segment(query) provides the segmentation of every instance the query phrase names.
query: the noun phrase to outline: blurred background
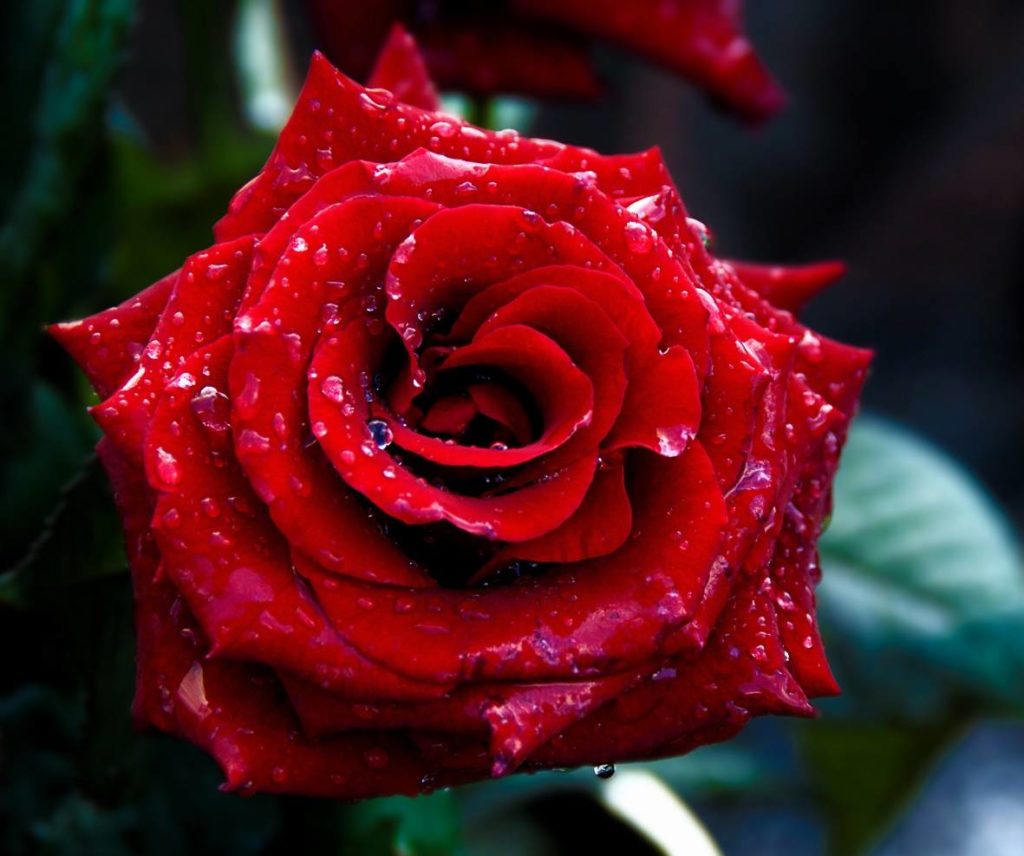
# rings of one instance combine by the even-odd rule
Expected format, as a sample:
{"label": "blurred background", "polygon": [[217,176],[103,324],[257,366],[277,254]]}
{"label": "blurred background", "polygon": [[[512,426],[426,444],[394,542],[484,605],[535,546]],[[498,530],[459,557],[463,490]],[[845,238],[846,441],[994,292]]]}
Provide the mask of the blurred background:
{"label": "blurred background", "polygon": [[41,324],[94,311],[134,293],[210,242],[210,226],[267,155],[296,93],[312,48],[327,43],[301,0],[8,0],[0,11],[5,128],[0,140],[0,448],[0,643],[0,851],[12,853],[261,853],[308,849],[360,853],[564,854],[592,844],[607,852],[678,852],[695,827],[678,804],[667,844],[640,819],[623,786],[660,787],[684,801],[724,854],[1020,854],[1024,849],[1024,588],[1018,537],[1024,522],[1024,243],[1024,7],[1012,0],[902,0],[883,7],[848,0],[749,0],[747,33],[790,97],[782,114],[754,129],[715,108],[689,83],[636,57],[597,45],[594,55],[606,89],[596,102],[452,98],[449,105],[526,131],[611,152],[661,146],[692,214],[711,226],[720,255],[775,263],[844,258],[850,274],[809,307],[807,321],[830,336],[876,349],[877,357],[837,489],[837,514],[823,542],[822,621],[845,696],[824,702],[817,722],[756,721],[738,740],[660,764],[624,766],[606,783],[587,771],[518,777],[417,800],[379,800],[356,807],[217,794],[217,770],[188,746],[130,731],[131,647],[130,594],[106,487],[88,458],[96,435],[83,409],[91,399],[69,359],[41,334]]}

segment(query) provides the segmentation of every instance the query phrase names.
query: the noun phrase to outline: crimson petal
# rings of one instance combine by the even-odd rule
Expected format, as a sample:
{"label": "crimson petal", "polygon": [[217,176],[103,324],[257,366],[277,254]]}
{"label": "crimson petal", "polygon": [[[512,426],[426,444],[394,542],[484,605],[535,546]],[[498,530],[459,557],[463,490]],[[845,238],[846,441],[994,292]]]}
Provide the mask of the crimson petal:
{"label": "crimson petal", "polygon": [[[573,513],[583,499],[596,465],[596,454],[578,458],[560,470],[549,471],[547,479],[506,495],[468,497],[431,485],[397,462],[367,427],[368,405],[352,400],[352,413],[347,417],[322,383],[309,385],[309,413],[318,441],[344,480],[388,514],[407,523],[424,523],[445,520],[468,532],[506,541],[529,540],[552,530]],[[565,425],[572,430],[590,421],[594,397],[590,382],[552,341],[526,326],[502,327],[450,356],[446,368],[481,365],[503,369],[535,394],[546,424]],[[342,387],[359,388],[357,377],[374,347],[364,325],[357,321],[320,341],[311,368],[318,378],[339,378]],[[436,445],[448,451],[453,461],[487,466],[494,459],[516,458],[516,451]]]}
{"label": "crimson petal", "polygon": [[146,344],[150,339],[176,283],[179,271],[175,271],[159,280],[133,297],[116,306],[78,321],[53,324],[47,330],[78,363],[101,398],[107,398],[133,374]]}
{"label": "crimson petal", "polygon": [[368,87],[389,89],[402,102],[428,110],[440,110],[440,100],[414,39],[400,24],[395,24],[377,58],[376,63],[368,79]]}
{"label": "crimson petal", "polygon": [[[297,555],[293,558],[337,626],[353,644],[374,660],[409,676],[428,675],[434,680],[534,680],[575,675],[586,677],[629,668],[654,654],[670,628],[684,624],[698,604],[720,543],[726,512],[707,457],[696,444],[678,458],[666,459],[640,452],[631,473],[646,488],[634,498],[634,537],[616,555],[565,565],[538,579],[521,579],[517,584],[482,590],[413,590],[369,584],[330,575]],[[379,633],[385,615],[390,632]]]}

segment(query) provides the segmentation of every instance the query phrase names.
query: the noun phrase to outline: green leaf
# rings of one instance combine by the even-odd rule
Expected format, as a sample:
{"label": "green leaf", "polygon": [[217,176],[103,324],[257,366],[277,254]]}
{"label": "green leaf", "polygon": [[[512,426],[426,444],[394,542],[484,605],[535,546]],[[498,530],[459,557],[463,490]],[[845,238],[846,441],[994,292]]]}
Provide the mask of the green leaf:
{"label": "green leaf", "polygon": [[0,604],[32,609],[52,599],[74,597],[74,588],[84,582],[122,572],[126,567],[119,521],[115,513],[108,483],[98,461],[93,457],[65,489],[61,501],[49,520],[43,533],[33,545],[28,554],[18,565],[0,576]]}
{"label": "green leaf", "polygon": [[831,853],[835,856],[849,856],[865,852],[865,848],[879,837],[911,800],[919,785],[921,778],[950,736],[952,729],[948,724],[932,724],[911,728],[826,720],[801,724],[799,735],[812,792],[827,818]]}
{"label": "green leaf", "polygon": [[430,795],[412,798],[394,797],[371,800],[348,809],[344,819],[344,846],[341,852],[359,853],[368,856],[391,854],[395,856],[450,856],[460,851],[460,825],[458,809],[453,795],[447,791],[439,791]]}
{"label": "green leaf", "polygon": [[[801,784],[805,778],[792,734],[780,721],[763,719],[753,723],[740,735],[727,743],[705,746],[687,755],[655,761],[618,764],[616,775],[623,771],[641,771],[655,775],[686,800],[723,798],[728,799],[755,794],[771,796],[790,791]],[[513,776],[497,781],[486,781],[459,788],[454,792],[464,821],[469,829],[485,828],[510,812],[535,800],[576,793],[597,797],[604,783],[590,767],[568,771],[549,771]]]}
{"label": "green leaf", "polygon": [[75,190],[98,146],[103,127],[103,113],[111,80],[120,62],[121,49],[133,15],[135,0],[67,0],[56,31],[42,79],[34,116],[30,158],[23,169],[21,185],[15,195],[0,233],[0,284],[4,285],[3,306],[14,297],[35,258],[44,251],[47,236],[69,212],[75,199]]}
{"label": "green leaf", "polygon": [[1024,709],[1024,571],[1014,533],[994,503],[976,482],[944,454],[902,430],[873,418],[855,422],[835,485],[835,516],[821,543],[824,578],[818,592],[820,617],[845,697],[828,706],[854,714],[889,712],[912,717],[932,716],[960,699],[978,705]]}
{"label": "green leaf", "polygon": [[62,487],[80,470],[90,454],[97,433],[95,426],[82,409],[70,406],[51,386],[36,379],[25,388],[24,397],[14,396],[10,406],[18,407],[22,416],[0,436],[0,567],[7,567],[21,558],[41,530],[44,522],[60,498]]}

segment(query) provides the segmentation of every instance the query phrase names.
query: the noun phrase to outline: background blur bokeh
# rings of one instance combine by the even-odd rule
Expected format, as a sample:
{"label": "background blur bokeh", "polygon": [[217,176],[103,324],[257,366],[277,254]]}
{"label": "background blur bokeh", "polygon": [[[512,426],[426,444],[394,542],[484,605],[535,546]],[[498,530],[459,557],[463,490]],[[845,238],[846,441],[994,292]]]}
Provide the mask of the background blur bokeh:
{"label": "background blur bokeh", "polygon": [[[534,133],[612,152],[660,145],[693,215],[710,224],[722,256],[783,263],[842,257],[850,275],[810,306],[808,320],[828,335],[877,349],[862,422],[841,476],[837,516],[823,546],[822,620],[846,695],[822,704],[819,722],[757,722],[737,741],[646,768],[684,798],[726,854],[1016,854],[1024,851],[1024,578],[1014,541],[1024,522],[1024,242],[1024,7],[1013,0],[904,0],[879,6],[850,0],[749,0],[748,33],[792,99],[782,115],[753,131],[714,109],[684,80],[607,49],[597,57],[609,90],[596,104],[503,102],[499,107]],[[562,854],[599,841],[603,852],[653,852],[589,772],[518,777],[415,801],[382,800],[351,809],[298,800],[217,795],[218,772],[188,746],[130,732],[127,708],[131,679],[129,592],[104,482],[87,462],[95,435],[82,408],[90,400],[70,361],[40,333],[42,323],[87,313],[136,292],[210,241],[210,227],[232,194],[263,163],[318,37],[299,2],[171,0],[8,0],[0,12],[5,116],[0,152],[0,450],[0,580],[0,853],[273,852],[314,848],[350,852]]]}

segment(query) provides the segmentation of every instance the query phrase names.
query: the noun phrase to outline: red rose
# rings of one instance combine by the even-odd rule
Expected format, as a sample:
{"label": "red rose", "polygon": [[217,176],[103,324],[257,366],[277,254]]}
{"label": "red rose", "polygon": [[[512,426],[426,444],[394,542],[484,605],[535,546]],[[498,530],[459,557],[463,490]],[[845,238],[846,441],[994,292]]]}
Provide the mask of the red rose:
{"label": "red rose", "polygon": [[515,0],[474,4],[444,0],[379,0],[359,4],[335,0],[306,0],[315,41],[344,72],[364,80],[391,27],[398,21],[409,27],[422,45],[431,75],[445,87],[480,94],[512,92],[545,97],[592,98],[602,89],[590,55],[591,42],[598,40],[637,53],[688,79],[741,116],[756,120],[767,118],[781,108],[785,96],[742,33],[742,3],[734,0]]}
{"label": "red rose", "polygon": [[358,86],[317,56],[294,113],[262,173],[239,192],[215,230],[217,243],[123,305],[53,329],[105,399],[93,411],[106,436],[99,446],[123,516],[137,601],[137,719],[195,742],[217,757],[231,788],[354,797],[415,792],[493,774],[669,755],[727,737],[758,713],[810,714],[809,696],[835,692],[813,618],[816,548],[840,447],[868,364],[868,353],[821,338],[765,298],[792,306],[836,273],[734,267],[707,254],[701,225],[689,219],[656,151],[615,157],[505,132],[488,132]]}

